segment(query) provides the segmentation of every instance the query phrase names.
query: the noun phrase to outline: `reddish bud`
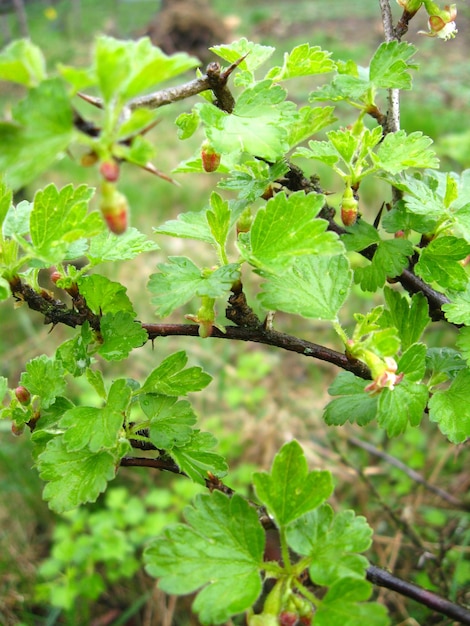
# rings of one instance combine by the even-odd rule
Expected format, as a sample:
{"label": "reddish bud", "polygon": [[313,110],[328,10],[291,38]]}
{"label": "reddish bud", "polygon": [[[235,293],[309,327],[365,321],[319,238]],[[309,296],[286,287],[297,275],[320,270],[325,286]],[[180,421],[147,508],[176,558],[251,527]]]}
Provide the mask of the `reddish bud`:
{"label": "reddish bud", "polygon": [[295,613],[288,611],[284,611],[280,613],[279,618],[279,622],[280,626],[295,626],[298,622],[298,615]]}
{"label": "reddish bud", "polygon": [[357,220],[358,214],[358,202],[353,193],[351,187],[347,186],[344,192],[341,205],[341,217],[342,221],[345,226],[350,226],[354,225]]}
{"label": "reddish bud", "polygon": [[405,234],[403,230],[400,230],[396,232],[395,231],[394,238],[404,238],[405,236]]}
{"label": "reddish bud", "polygon": [[28,404],[30,401],[31,395],[29,391],[23,386],[18,386],[15,390],[15,395],[18,400],[21,404]]}
{"label": "reddish bud", "polygon": [[61,273],[57,271],[53,271],[50,276],[51,281],[55,284],[62,278],[62,274]]}
{"label": "reddish bud", "polygon": [[118,192],[112,183],[103,183],[102,188],[102,196],[100,206],[101,211],[110,231],[116,234],[121,234],[126,231],[128,224],[128,218],[129,208],[127,199],[122,193]]}
{"label": "reddish bud", "polygon": [[268,185],[261,196],[264,200],[268,200],[273,197],[274,194],[274,190],[272,184]]}
{"label": "reddish bud", "polygon": [[215,151],[208,141],[205,141],[202,146],[201,150],[201,154],[202,164],[205,171],[209,173],[216,171],[220,164],[221,155]]}
{"label": "reddish bud", "polygon": [[120,172],[120,168],[118,163],[112,159],[110,160],[101,162],[100,167],[100,173],[104,179],[110,182],[115,182],[118,180]]}
{"label": "reddish bud", "polygon": [[24,425],[17,425],[17,424],[13,422],[11,426],[11,431],[13,435],[18,437],[22,435],[24,431]]}

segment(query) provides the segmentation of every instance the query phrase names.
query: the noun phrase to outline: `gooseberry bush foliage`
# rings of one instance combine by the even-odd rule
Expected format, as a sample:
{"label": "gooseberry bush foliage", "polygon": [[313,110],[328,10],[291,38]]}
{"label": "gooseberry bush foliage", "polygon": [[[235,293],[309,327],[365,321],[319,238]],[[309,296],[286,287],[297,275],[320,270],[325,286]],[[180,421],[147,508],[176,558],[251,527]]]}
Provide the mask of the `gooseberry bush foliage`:
{"label": "gooseberry bush foliage", "polygon": [[[43,355],[26,362],[19,382],[0,378],[1,417],[11,420],[14,434],[30,430],[35,464],[44,483],[44,500],[59,514],[97,500],[123,466],[141,465],[177,473],[209,488],[185,510],[183,523],[171,525],[145,551],[146,568],[166,593],[197,593],[193,607],[203,624],[218,624],[245,612],[250,626],[282,624],[389,624],[385,606],[369,601],[373,588],[366,578],[372,531],[364,518],[349,510],[335,512],[327,502],[334,489],[331,472],[309,469],[302,448],[295,440],[285,444],[275,457],[270,471],[253,474],[254,502],[234,493],[224,480],[229,470],[212,434],[198,429],[198,418],[186,395],[206,389],[212,378],[180,350],[162,360],[142,381],[125,376],[108,382],[100,372],[101,361],[122,361],[149,341],[167,335],[259,342],[332,363],[341,371],[331,386],[323,420],[333,427],[349,422],[383,430],[393,438],[429,419],[452,444],[460,444],[470,436],[470,282],[465,260],[470,256],[470,172],[442,173],[430,138],[419,132],[407,133],[398,126],[398,91],[411,89],[417,48],[401,39],[422,2],[400,2],[404,12],[395,28],[387,25],[388,2],[382,2],[386,37],[365,69],[306,42],[285,53],[282,66],[269,66],[274,48],[243,39],[211,48],[219,59],[185,83],[180,74],[197,69],[199,61],[183,53],[167,56],[147,40],[127,41],[98,37],[90,67],[59,66],[48,72],[42,51],[27,39],[13,42],[0,54],[0,80],[21,84],[25,93],[0,124],[0,297],[40,312],[48,325],[64,324],[77,330],[52,356]],[[120,166],[124,161],[172,183],[153,163],[156,147],[145,135],[159,119],[159,107],[190,98],[185,112],[176,116],[175,142],[199,134],[202,148],[178,166],[175,172],[219,173],[204,210],[189,209],[172,220],[159,224],[157,211],[147,218],[154,233],[149,237],[130,225],[130,206],[119,185]],[[189,253],[160,262],[148,279],[148,294],[158,319],[181,313],[188,322],[140,321],[124,286],[99,272],[106,263],[122,263],[156,249],[162,237],[183,238]],[[36,191],[32,201],[13,202],[13,192],[31,183],[66,152],[90,169],[90,185],[49,185]],[[336,350],[276,330],[275,311],[329,324],[337,337]],[[377,201],[378,216],[361,215],[361,183],[366,179],[379,179],[390,191]],[[456,10],[423,3],[430,14],[430,35],[450,37]],[[424,333],[437,320],[455,328],[457,349],[428,347]],[[381,302],[350,320],[343,317],[355,284]],[[315,86],[302,106],[289,99],[289,80],[311,77]],[[281,560],[265,560],[266,529],[278,530]],[[326,194],[314,167],[319,163],[333,171],[337,196]],[[207,244],[213,262],[204,266],[189,257],[193,240]],[[76,405],[71,387],[80,377],[89,388],[90,406]],[[242,285],[252,274],[257,276],[257,304],[248,302]],[[40,286],[39,271],[47,269],[62,298]],[[93,112],[87,118],[81,98]]]}

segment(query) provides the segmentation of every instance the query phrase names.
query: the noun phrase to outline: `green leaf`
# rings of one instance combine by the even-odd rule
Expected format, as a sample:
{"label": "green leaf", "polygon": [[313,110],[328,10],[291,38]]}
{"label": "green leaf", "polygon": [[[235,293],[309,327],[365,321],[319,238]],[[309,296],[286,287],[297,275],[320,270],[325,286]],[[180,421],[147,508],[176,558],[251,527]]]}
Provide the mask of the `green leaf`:
{"label": "green leaf", "polygon": [[398,362],[397,374],[404,373],[408,381],[418,382],[422,380],[424,377],[426,369],[426,345],[421,343],[417,343],[412,345],[403,353]]}
{"label": "green leaf", "polygon": [[239,246],[244,257],[253,265],[259,269],[274,272],[283,271],[291,265],[296,257],[307,255],[323,255],[327,256],[339,254],[343,251],[341,244],[334,233],[326,231],[328,224],[324,219],[315,219],[324,204],[324,196],[300,192],[296,192],[287,197],[284,193],[280,193],[268,201],[265,208],[258,211],[249,233],[244,237],[239,237]]}
{"label": "green leaf", "polygon": [[347,251],[361,251],[373,244],[381,242],[381,239],[375,227],[362,219],[357,221],[354,225],[346,228],[346,233],[342,235],[342,239]]}
{"label": "green leaf", "polygon": [[257,496],[277,522],[278,526],[283,527],[322,504],[331,494],[333,490],[331,473],[327,471],[315,471],[309,472],[307,462],[301,447],[295,440],[284,445],[274,458],[271,473],[261,472],[253,474],[253,482]]}
{"label": "green leaf", "polygon": [[180,446],[184,445],[190,441],[193,433],[192,427],[196,422],[196,416],[189,402],[185,401],[177,401],[177,398],[156,394],[144,394],[140,396],[140,405],[144,413],[150,420],[149,438],[158,449],[170,450],[174,446]]}
{"label": "green leaf", "polygon": [[418,262],[415,266],[416,273],[425,281],[429,283],[436,283],[444,289],[448,289],[459,291],[466,289],[468,281],[468,276],[465,270],[458,261],[466,258],[470,253],[470,245],[462,239],[450,236],[441,236],[431,241],[428,246],[422,249]]}
{"label": "green leaf", "polygon": [[224,201],[220,195],[215,192],[211,194],[210,202],[212,210],[208,210],[206,213],[207,221],[211,230],[212,235],[214,239],[221,248],[224,248],[227,238],[230,226],[230,221],[231,213],[228,201]]}
{"label": "green leaf", "polygon": [[150,373],[140,391],[142,393],[156,393],[169,396],[178,396],[204,389],[211,381],[211,377],[199,367],[191,367],[184,369],[188,359],[185,351],[179,351],[164,359],[160,365]]}
{"label": "green leaf", "polygon": [[424,330],[431,321],[428,311],[428,304],[426,299],[422,293],[413,294],[410,300],[405,294],[401,294],[397,291],[387,287],[384,291],[385,300],[388,308],[383,314],[384,326],[394,326],[398,331],[401,341],[402,349],[405,350],[411,345],[419,341]]}
{"label": "green leaf", "polygon": [[20,385],[25,386],[32,395],[37,395],[40,399],[41,407],[46,408],[50,406],[54,401],[56,397],[62,394],[66,385],[62,363],[44,355],[41,355],[28,362],[25,369],[20,378]]}
{"label": "green leaf", "polygon": [[390,623],[385,606],[370,602],[363,604],[359,603],[367,601],[372,592],[372,586],[367,581],[348,578],[344,578],[336,581],[329,589],[315,612],[315,626],[357,626],[365,624],[369,626],[388,626]]}
{"label": "green leaf", "polygon": [[132,349],[140,347],[147,341],[148,335],[139,322],[134,321],[134,315],[128,312],[122,311],[115,313],[107,313],[101,319],[100,326],[100,330],[103,342],[98,351],[100,355],[107,360],[118,361],[126,358]]}
{"label": "green leaf", "polygon": [[281,86],[272,84],[271,80],[264,80],[251,87],[247,88],[239,97],[232,113],[228,114],[210,103],[196,105],[201,119],[205,126],[206,135],[215,151],[222,154],[226,153],[243,151],[269,161],[275,161],[284,156],[289,149],[288,136],[288,127],[297,121],[298,115],[295,103],[285,101],[287,93]]}
{"label": "green leaf", "polygon": [[309,141],[309,148],[300,147],[294,152],[293,157],[300,157],[318,160],[331,168],[337,163],[340,158],[337,151],[331,143],[326,141],[315,141]]}
{"label": "green leaf", "polygon": [[88,347],[93,340],[93,334],[87,321],[81,327],[79,334],[74,338],[62,343],[57,350],[56,355],[56,359],[62,363],[63,367],[75,377],[81,376],[90,365],[91,361],[91,357],[88,353]]}
{"label": "green leaf", "polygon": [[143,38],[137,41],[126,40],[128,41],[117,40],[110,37],[102,36],[97,39],[95,47],[95,55],[96,73],[101,92],[106,103],[110,103],[115,97],[122,101],[131,99],[159,83],[176,76],[198,65],[199,61],[195,57],[191,57],[184,53],[168,56],[160,49],[153,46],[148,38]]}
{"label": "green leaf", "polygon": [[87,380],[92,387],[98,395],[100,397],[105,400],[107,396],[103,376],[100,370],[91,370],[89,367],[86,371],[86,376]]}
{"label": "green leaf", "polygon": [[302,556],[311,556],[313,560],[309,568],[309,574],[312,581],[320,586],[330,586],[340,579],[348,577],[358,579],[364,579],[368,561],[365,557],[355,553],[365,552],[372,543],[372,528],[368,525],[365,517],[355,515],[354,511],[350,510],[343,511],[335,515],[332,508],[327,504],[322,505],[298,519],[287,528],[287,538],[289,547]]}
{"label": "green leaf", "polygon": [[245,37],[228,45],[219,45],[208,48],[217,55],[231,64],[237,61],[246,54],[246,58],[237,66],[242,70],[253,71],[268,60],[274,52],[275,48],[270,46],[266,46],[249,41]]}
{"label": "green leaf", "polygon": [[[285,161],[282,159],[271,165],[259,160],[250,157],[230,172],[230,176],[226,178],[218,184],[219,187],[238,192],[238,197],[243,201],[248,201],[252,202],[261,196],[271,184],[281,178],[287,173],[289,169]],[[233,207],[232,209],[232,221],[233,219]]]}
{"label": "green leaf", "polygon": [[5,172],[5,180],[14,191],[24,186],[49,167],[68,146],[73,136],[73,126],[72,111],[68,95],[62,82],[56,78],[44,81],[29,91],[26,97],[13,108],[13,122],[0,122],[0,171]]}
{"label": "green leaf", "polygon": [[381,44],[375,53],[371,61],[369,71],[370,81],[376,88],[389,89],[411,89],[412,81],[408,71],[417,67],[406,62],[417,52],[417,48],[411,44],[404,42],[391,41],[391,42]]}
{"label": "green leaf", "polygon": [[96,275],[83,276],[78,279],[77,283],[80,294],[84,297],[87,305],[95,315],[104,315],[108,313],[113,313],[126,312],[135,315],[132,304],[126,292],[126,287],[101,275],[95,274]]}
{"label": "green leaf", "polygon": [[291,148],[304,141],[327,126],[335,122],[337,118],[333,115],[334,107],[314,107],[306,106],[299,109],[299,120],[290,127],[288,141]]}
{"label": "green leaf", "polygon": [[26,201],[21,201],[16,206],[11,204],[5,216],[3,223],[3,237],[11,237],[18,240],[20,236],[30,232],[30,219],[33,203]]}
{"label": "green leaf", "polygon": [[263,291],[258,297],[265,309],[279,310],[290,313],[298,314],[308,318],[331,320],[336,320],[339,310],[347,298],[352,281],[352,274],[347,257],[343,256],[305,256],[297,259],[292,267],[280,275],[269,277],[267,281],[262,284]]}
{"label": "green leaf", "polygon": [[177,220],[170,220],[165,222],[159,227],[154,229],[156,233],[163,234],[175,237],[192,239],[214,244],[214,239],[207,221],[207,214],[203,211],[199,211],[195,212],[189,211],[178,215]]}
{"label": "green leaf", "polygon": [[387,133],[376,154],[378,158],[376,165],[380,168],[392,174],[396,174],[410,167],[429,168],[439,168],[439,161],[434,151],[428,147],[433,143],[431,138],[418,131],[412,133],[408,135],[403,129],[393,133]]}
{"label": "green leaf", "polygon": [[44,57],[40,49],[28,39],[22,39],[11,42],[0,54],[0,80],[14,82],[30,88],[37,86],[40,82],[46,78],[46,66]]}
{"label": "green leaf", "polygon": [[413,246],[410,241],[402,239],[389,239],[385,240],[381,240],[377,245],[376,251],[370,264],[364,267],[358,267],[355,272],[355,282],[360,284],[362,290],[374,292],[379,288],[383,287],[388,278],[393,278],[399,275],[407,265],[409,261],[408,257],[413,253]]}
{"label": "green leaf", "polygon": [[151,251],[158,250],[159,246],[155,243],[147,239],[145,235],[141,233],[136,228],[130,227],[121,235],[116,235],[107,230],[94,237],[91,241],[89,250],[86,255],[94,265],[107,261],[111,261],[130,260],[142,253]]}
{"label": "green leaf", "polygon": [[169,263],[158,264],[161,273],[151,275],[148,285],[149,291],[155,294],[151,301],[157,308],[157,314],[163,317],[169,314],[177,308],[183,305],[195,296],[215,298],[226,295],[230,290],[232,285],[240,276],[239,264],[224,265],[213,271],[204,272],[189,259],[185,257],[169,257]]}
{"label": "green leaf", "polygon": [[145,558],[147,571],[153,576],[160,578],[159,587],[167,593],[181,595],[200,590],[193,606],[203,624],[219,624],[225,622],[233,615],[245,611],[254,604],[262,589],[259,570],[262,565],[265,541],[265,534],[258,520],[256,510],[237,494],[230,498],[220,492],[216,491],[210,495],[206,494],[197,496],[193,506],[185,509],[186,525],[179,524],[171,526],[146,549]]}
{"label": "green leaf", "polygon": [[[439,382],[443,382],[446,380],[455,378],[459,371],[466,368],[465,362],[460,354],[456,350],[449,348],[430,348],[427,350],[426,365],[434,380],[439,375]],[[459,340],[458,338],[456,344],[458,345]]]}
{"label": "green leaf", "polygon": [[116,467],[121,457],[127,452],[128,448],[124,446],[117,457],[105,451],[93,453],[86,449],[71,452],[66,448],[62,437],[55,437],[48,444],[45,450],[38,457],[38,465],[40,477],[49,483],[44,487],[43,498],[49,502],[50,508],[56,512],[63,513],[87,502],[95,502],[100,493],[106,489],[107,482],[115,478]]}
{"label": "green leaf", "polygon": [[175,123],[178,128],[178,138],[182,140],[186,139],[192,136],[195,132],[199,126],[200,119],[198,112],[194,110],[190,113],[183,113],[176,119]]}
{"label": "green leaf", "polygon": [[468,282],[465,290],[457,292],[448,292],[447,295],[451,302],[443,305],[442,308],[448,321],[455,324],[463,324],[470,327],[470,285]]}
{"label": "green leaf", "polygon": [[60,427],[67,429],[62,438],[63,443],[68,451],[75,452],[86,448],[91,452],[95,453],[104,450],[112,450],[117,447],[120,433],[123,427],[124,415],[128,409],[131,395],[131,390],[124,379],[117,379],[111,385],[106,404],[103,408],[97,408],[84,406],[72,408],[65,413],[59,423]]}
{"label": "green leaf", "polygon": [[6,394],[8,387],[8,379],[2,376],[0,376],[0,404],[1,404]]}
{"label": "green leaf", "polygon": [[363,390],[371,382],[357,377],[350,372],[341,372],[337,377],[328,390],[330,395],[340,397],[333,400],[327,405],[323,416],[326,424],[339,426],[344,424],[348,421],[363,426],[371,422],[376,417],[377,411],[377,397],[371,396]]}
{"label": "green leaf", "polygon": [[428,388],[424,385],[406,379],[406,377],[392,389],[385,388],[381,391],[378,401],[377,421],[380,426],[385,428],[389,437],[396,436],[404,432],[409,424],[412,426],[418,426],[422,418],[428,400],[429,394]]}
{"label": "green leaf", "polygon": [[183,473],[187,474],[194,482],[204,485],[209,473],[222,478],[227,472],[227,465],[224,458],[210,450],[216,445],[217,441],[213,435],[205,432],[193,431],[191,439],[188,443],[180,446],[175,446],[168,452]]}
{"label": "green leaf", "polygon": [[459,371],[456,377],[447,390],[437,390],[432,396],[429,402],[429,416],[430,420],[437,423],[440,430],[451,442],[456,444],[464,442],[470,435],[470,405],[468,401],[470,390],[470,369],[464,369]]}
{"label": "green leaf", "polygon": [[63,261],[71,244],[77,240],[95,235],[102,231],[103,227],[102,220],[98,212],[87,213],[88,205],[94,190],[84,185],[75,188],[70,184],[59,191],[52,183],[43,190],[36,193],[30,219],[30,225],[31,239],[38,257],[52,265]]}
{"label": "green leaf", "polygon": [[284,58],[284,63],[282,67],[273,67],[265,77],[277,81],[284,80],[301,76],[307,76],[331,72],[336,68],[335,64],[331,58],[331,53],[323,50],[318,46],[311,47],[307,42],[296,47],[289,53],[285,53]]}

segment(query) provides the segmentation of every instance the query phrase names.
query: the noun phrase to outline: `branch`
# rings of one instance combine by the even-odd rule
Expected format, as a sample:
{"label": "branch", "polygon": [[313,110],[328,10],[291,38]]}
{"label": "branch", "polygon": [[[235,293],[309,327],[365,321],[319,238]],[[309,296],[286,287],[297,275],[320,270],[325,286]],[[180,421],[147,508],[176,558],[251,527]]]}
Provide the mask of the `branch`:
{"label": "branch", "polygon": [[[371,374],[366,365],[360,361],[351,359],[344,354],[331,349],[291,335],[272,330],[265,329],[263,326],[255,328],[251,327],[244,327],[226,326],[223,332],[214,327],[211,338],[247,341],[273,346],[331,363],[364,379],[371,380]],[[141,325],[147,332],[151,341],[157,337],[172,336],[199,336],[199,329],[197,325],[187,324],[144,324]]]}
{"label": "branch", "polygon": [[380,450],[371,444],[353,437],[348,437],[348,441],[354,445],[361,448],[391,464],[407,474],[411,479],[420,484],[430,491],[434,493],[457,509],[470,511],[470,504],[465,503],[446,491],[428,482],[425,478],[402,462],[394,457],[385,452]]}
{"label": "branch", "polygon": [[453,619],[462,624],[470,624],[470,611],[465,608],[445,599],[430,591],[396,577],[391,574],[387,571],[371,564],[366,571],[366,577],[373,584],[393,590],[402,595],[413,599],[423,605]]}

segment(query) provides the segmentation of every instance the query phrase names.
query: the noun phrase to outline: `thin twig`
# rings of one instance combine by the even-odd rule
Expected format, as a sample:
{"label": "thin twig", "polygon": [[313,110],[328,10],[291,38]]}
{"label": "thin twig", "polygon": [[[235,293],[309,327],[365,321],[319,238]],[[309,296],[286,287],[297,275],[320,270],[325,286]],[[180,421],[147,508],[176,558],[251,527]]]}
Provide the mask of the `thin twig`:
{"label": "thin twig", "polygon": [[430,491],[434,493],[453,506],[462,510],[470,510],[470,505],[462,502],[444,490],[430,483],[422,476],[417,472],[410,468],[402,462],[389,454],[380,450],[371,444],[353,437],[348,437],[348,441],[354,445],[361,448],[374,455],[384,460],[395,467],[406,473],[411,479],[420,484]]}
{"label": "thin twig", "polygon": [[401,595],[411,598],[423,605],[455,620],[462,624],[470,624],[470,611],[465,608],[445,599],[430,591],[396,577],[385,570],[371,564],[366,571],[366,577],[373,584],[390,589],[397,592]]}

